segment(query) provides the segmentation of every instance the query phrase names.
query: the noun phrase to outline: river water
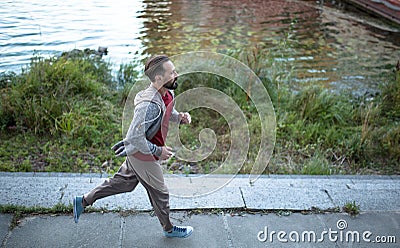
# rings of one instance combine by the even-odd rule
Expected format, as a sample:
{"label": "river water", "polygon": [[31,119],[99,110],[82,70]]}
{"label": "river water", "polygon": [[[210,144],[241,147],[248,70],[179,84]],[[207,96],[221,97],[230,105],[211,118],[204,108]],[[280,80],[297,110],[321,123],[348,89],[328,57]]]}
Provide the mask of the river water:
{"label": "river water", "polygon": [[[98,46],[108,46],[109,54],[105,58],[114,64],[117,69],[121,63],[144,58],[151,54],[164,52],[170,55],[196,50],[217,51],[222,52],[232,49],[244,50],[253,48],[257,45],[272,53],[277,59],[286,61],[293,66],[293,83],[297,85],[321,84],[328,88],[356,90],[360,91],[377,89],[400,57],[400,29],[342,3],[301,0],[178,0],[164,1],[142,0],[119,1],[99,0],[54,0],[50,1],[40,0],[1,0],[0,5],[0,72],[11,71],[19,71],[28,64],[33,54],[39,54],[44,56],[58,55],[63,51],[88,48],[97,49]],[[289,37],[289,44],[283,48],[277,45]]]}

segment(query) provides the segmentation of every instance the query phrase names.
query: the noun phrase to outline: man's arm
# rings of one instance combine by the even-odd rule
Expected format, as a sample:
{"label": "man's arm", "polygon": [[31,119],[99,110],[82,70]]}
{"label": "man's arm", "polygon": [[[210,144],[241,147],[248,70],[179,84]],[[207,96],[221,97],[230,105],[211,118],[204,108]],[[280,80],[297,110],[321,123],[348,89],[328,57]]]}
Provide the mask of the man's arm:
{"label": "man's arm", "polygon": [[171,115],[169,121],[176,122],[174,123],[179,123],[180,121],[179,117],[179,113],[174,107],[171,113]]}
{"label": "man's arm", "polygon": [[162,148],[152,143],[146,139],[146,134],[149,129],[159,121],[159,118],[162,118],[162,113],[161,109],[157,104],[150,102],[143,102],[136,106],[133,119],[129,128],[126,136],[124,140],[125,149],[127,154],[131,154],[139,151],[144,154],[152,154],[157,156],[161,156],[162,152]]}
{"label": "man's arm", "polygon": [[170,121],[181,124],[190,124],[191,122],[191,117],[189,113],[187,112],[179,112],[174,108],[173,108],[170,119]]}

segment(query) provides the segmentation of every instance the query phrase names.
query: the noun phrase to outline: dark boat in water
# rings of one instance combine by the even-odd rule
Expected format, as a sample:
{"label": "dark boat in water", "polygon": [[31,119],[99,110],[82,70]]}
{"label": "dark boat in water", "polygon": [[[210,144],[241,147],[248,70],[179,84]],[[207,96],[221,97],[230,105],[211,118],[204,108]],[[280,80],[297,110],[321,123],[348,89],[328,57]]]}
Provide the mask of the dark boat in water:
{"label": "dark boat in water", "polygon": [[385,18],[394,22],[400,25],[400,0],[345,0],[359,7],[367,10],[379,16],[385,17]]}

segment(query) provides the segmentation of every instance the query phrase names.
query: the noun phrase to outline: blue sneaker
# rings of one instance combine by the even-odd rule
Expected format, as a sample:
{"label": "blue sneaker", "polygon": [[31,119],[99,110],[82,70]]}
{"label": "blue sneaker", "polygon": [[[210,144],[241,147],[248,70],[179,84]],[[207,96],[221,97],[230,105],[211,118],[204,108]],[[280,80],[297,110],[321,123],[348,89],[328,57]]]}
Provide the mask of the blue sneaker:
{"label": "blue sneaker", "polygon": [[74,219],[75,223],[78,223],[79,218],[81,214],[84,210],[84,208],[82,204],[83,198],[83,196],[75,196],[73,200],[73,207]]}
{"label": "blue sneaker", "polygon": [[164,235],[171,238],[174,237],[181,238],[185,238],[189,237],[192,233],[193,231],[193,227],[189,226],[174,226],[171,232],[164,231]]}

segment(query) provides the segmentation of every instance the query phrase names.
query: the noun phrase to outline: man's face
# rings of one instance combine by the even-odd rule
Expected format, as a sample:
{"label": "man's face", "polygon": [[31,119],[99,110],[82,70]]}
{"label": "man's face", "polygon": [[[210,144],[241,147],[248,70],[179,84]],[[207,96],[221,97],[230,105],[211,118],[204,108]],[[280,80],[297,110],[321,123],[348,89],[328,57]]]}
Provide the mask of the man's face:
{"label": "man's face", "polygon": [[178,84],[176,81],[177,81],[178,75],[172,62],[170,61],[168,61],[163,64],[163,67],[165,71],[165,72],[162,78],[164,85],[163,83],[163,87],[168,88],[166,89],[174,90],[177,88]]}

